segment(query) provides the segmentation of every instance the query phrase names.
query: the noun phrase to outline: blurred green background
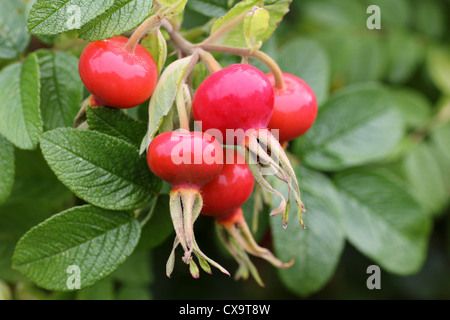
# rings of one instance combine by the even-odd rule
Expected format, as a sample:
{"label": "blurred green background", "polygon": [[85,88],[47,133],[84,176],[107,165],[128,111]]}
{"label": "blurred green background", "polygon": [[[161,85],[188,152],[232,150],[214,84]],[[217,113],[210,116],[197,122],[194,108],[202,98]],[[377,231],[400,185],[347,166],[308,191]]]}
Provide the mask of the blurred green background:
{"label": "blurred green background", "polygon": [[[215,271],[212,276],[205,274],[195,280],[190,277],[187,269],[177,263],[171,280],[165,276],[165,264],[172,245],[172,235],[157,246],[142,245],[118,271],[92,287],[70,293],[49,292],[38,288],[9,267],[16,240],[30,228],[61,209],[75,204],[70,192],[53,177],[39,152],[16,151],[16,181],[11,198],[0,206],[0,297],[20,299],[343,299],[450,299],[450,33],[450,0],[293,0],[290,11],[272,37],[261,48],[273,57],[284,71],[296,74],[306,80],[316,92],[321,110],[313,131],[290,145],[288,150],[305,168],[300,169],[300,177],[306,176],[306,197],[313,206],[304,219],[317,213],[310,230],[316,231],[313,224],[323,225],[323,229],[318,228],[320,243],[303,235],[286,240],[283,230],[269,232],[269,225],[282,229],[280,223],[269,221],[266,211],[260,215],[260,225],[257,239],[285,259],[291,252],[309,245],[311,262],[308,268],[280,272],[264,261],[253,259],[266,285],[261,289],[253,279],[235,281]],[[363,244],[361,235],[355,234],[359,227],[364,232],[372,229],[349,216],[350,220],[343,228],[331,213],[335,208],[334,198],[336,190],[351,193],[382,211],[396,212],[387,218],[407,235],[403,239],[418,246],[416,251],[394,241],[389,229],[380,234],[383,246],[406,251],[397,253],[402,257],[411,257],[414,267],[390,264],[391,258]],[[352,113],[350,106],[356,111],[366,106],[363,116],[378,111],[369,107],[379,101],[378,89],[389,93],[389,103],[383,107],[385,118],[380,117],[379,132],[372,129],[355,133],[361,140],[353,146],[354,140],[341,141],[337,152],[334,145],[324,143],[327,152],[312,152],[326,129],[334,126],[344,128]],[[212,17],[224,14],[231,1],[211,1],[189,0],[183,23],[193,40],[209,28],[203,25]],[[228,270],[234,271],[237,266],[221,247],[215,235],[213,221],[200,218],[196,224],[196,234],[203,251],[214,253],[214,257]],[[368,265],[381,265],[381,290],[369,290],[366,285]],[[381,29],[367,29],[366,22],[372,14],[365,11],[372,4],[379,6],[381,15]],[[58,49],[71,50],[76,56],[80,50],[64,34],[56,45]],[[345,202],[339,210],[345,217],[346,211],[359,211],[350,208],[353,204]],[[288,232],[301,233],[293,216]],[[217,55],[223,64],[236,62],[236,58]],[[30,48],[42,46],[42,40],[33,39]],[[251,220],[252,200],[247,203],[246,213]],[[370,177],[374,172],[383,172],[382,177]],[[287,253],[282,250],[281,242],[290,248]],[[417,226],[423,217],[426,226]],[[418,216],[416,220],[408,220],[408,216]],[[377,149],[374,140],[382,145]],[[357,193],[365,188],[366,194]],[[259,62],[258,67],[267,71]],[[391,181],[398,181],[393,188]]]}

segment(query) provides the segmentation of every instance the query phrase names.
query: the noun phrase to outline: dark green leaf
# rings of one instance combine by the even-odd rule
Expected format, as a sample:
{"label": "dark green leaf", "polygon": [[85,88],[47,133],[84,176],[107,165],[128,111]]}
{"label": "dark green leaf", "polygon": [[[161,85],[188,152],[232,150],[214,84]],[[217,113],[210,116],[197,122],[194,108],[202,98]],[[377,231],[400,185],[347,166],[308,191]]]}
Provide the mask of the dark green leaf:
{"label": "dark green leaf", "polygon": [[[283,229],[280,215],[270,219],[276,254],[282,261],[289,261],[292,257],[295,261],[293,267],[278,271],[285,286],[294,292],[302,296],[307,296],[321,289],[329,280],[335,271],[345,243],[345,236],[340,222],[342,214],[342,209],[339,195],[330,180],[318,173],[303,169],[298,171],[302,193],[302,199],[305,203],[307,212],[302,216],[306,226],[305,231],[301,228],[297,218],[293,215],[290,219],[287,229]],[[291,213],[295,212],[296,207],[294,202]],[[282,191],[286,194],[286,188]]]}
{"label": "dark green leaf", "polygon": [[60,180],[79,197],[86,201],[102,208],[114,210],[134,210],[146,204],[160,187],[160,180],[151,174],[145,159],[139,156],[137,148],[124,141],[98,132],[65,128],[46,132],[41,139],[41,145],[44,156],[52,169]]}
{"label": "dark green leaf", "polygon": [[339,189],[343,202],[343,224],[349,241],[359,250],[378,264],[387,271],[397,274],[406,275],[417,272],[421,267],[425,259],[428,242],[428,235],[431,228],[431,221],[424,213],[420,206],[406,190],[405,185],[385,171],[365,169],[360,169],[338,174],[335,178],[335,182]]}
{"label": "dark green leaf", "polygon": [[188,8],[201,14],[210,17],[218,17],[222,16],[226,14],[228,9],[227,4],[228,0],[192,0],[187,2],[187,6]]}
{"label": "dark green leaf", "polygon": [[149,15],[154,0],[115,0],[113,5],[103,13],[82,27],[79,31],[79,36],[84,39],[92,41],[97,40],[101,40],[109,38],[113,36],[119,35],[134,28],[146,19],[145,18]]}
{"label": "dark green leaf", "polygon": [[21,0],[0,0],[0,59],[13,59],[18,57],[27,47],[30,41],[30,37],[27,32],[25,16],[25,12],[26,6]]}
{"label": "dark green leaf", "polygon": [[89,107],[87,110],[87,119],[89,127],[92,130],[98,131],[102,133],[116,137],[125,141],[139,148],[143,137],[145,136],[147,128],[146,124],[140,121],[134,119],[124,114],[121,110],[95,107]]}
{"label": "dark green leaf", "polygon": [[415,197],[423,206],[428,213],[435,214],[441,213],[442,209],[447,205],[450,199],[443,180],[442,178],[443,174],[438,163],[438,155],[435,154],[435,150],[427,143],[423,143],[410,152],[403,161],[404,172],[412,193]]}
{"label": "dark green leaf", "polygon": [[276,60],[282,70],[295,75],[303,79],[313,89],[319,104],[323,103],[328,97],[330,78],[330,68],[327,55],[320,45],[316,42],[312,40],[296,39],[285,44],[280,50]]}
{"label": "dark green leaf", "polygon": [[123,284],[134,286],[147,286],[151,284],[153,280],[151,271],[151,259],[150,255],[148,251],[140,251],[132,254],[127,261],[116,270],[111,276],[115,280]]}
{"label": "dark green leaf", "polygon": [[131,217],[128,213],[105,210],[88,205],[68,210],[54,216],[33,228],[20,239],[16,247],[13,258],[14,267],[39,286],[50,290],[69,291],[70,289],[67,284],[73,274],[67,269],[71,266],[76,266],[80,272],[81,288],[89,286],[110,274],[130,256],[139,239],[140,231],[139,223]]}
{"label": "dark green leaf", "polygon": [[115,297],[114,292],[115,287],[111,277],[107,277],[107,278],[99,281],[92,286],[82,289],[77,292],[76,299],[79,300],[88,300],[93,301],[91,300],[97,301],[106,300],[104,301],[114,300]]}
{"label": "dark green leaf", "polygon": [[34,4],[30,12],[28,19],[28,29],[31,34],[38,35],[52,35],[71,30],[79,29],[84,25],[107,10],[114,4],[114,0],[56,0],[52,1],[42,0],[37,0]]}
{"label": "dark green leaf", "polygon": [[142,229],[142,235],[140,241],[138,245],[137,250],[154,248],[164,242],[174,231],[169,209],[169,195],[159,195],[156,204],[152,209],[151,207],[151,212],[142,212],[142,215],[151,214],[150,219],[145,225]]}
{"label": "dark green leaf", "polygon": [[393,104],[400,112],[405,120],[406,124],[410,127],[415,129],[425,125],[431,116],[431,103],[425,95],[419,91],[406,88],[401,88],[397,89],[393,89],[391,92],[393,100]]}
{"label": "dark green leaf", "polygon": [[37,51],[39,63],[41,87],[41,110],[44,123],[45,129],[49,130],[61,127],[72,127],[74,119],[80,107],[84,87],[79,75],[78,68],[78,59],[66,52],[55,52],[48,50]]}
{"label": "dark green leaf", "polygon": [[306,165],[316,169],[333,171],[376,161],[386,156],[398,145],[404,134],[404,123],[399,113],[392,105],[388,91],[378,86],[356,86],[345,90],[329,99],[320,109],[315,123],[302,139],[298,140],[295,145],[297,153],[302,157]]}
{"label": "dark green leaf", "polygon": [[38,60],[35,54],[30,54],[23,64],[19,63],[15,63],[3,69],[0,73],[0,133],[20,149],[35,149],[39,141],[39,136],[43,131],[43,124],[39,107],[40,103],[40,90]]}

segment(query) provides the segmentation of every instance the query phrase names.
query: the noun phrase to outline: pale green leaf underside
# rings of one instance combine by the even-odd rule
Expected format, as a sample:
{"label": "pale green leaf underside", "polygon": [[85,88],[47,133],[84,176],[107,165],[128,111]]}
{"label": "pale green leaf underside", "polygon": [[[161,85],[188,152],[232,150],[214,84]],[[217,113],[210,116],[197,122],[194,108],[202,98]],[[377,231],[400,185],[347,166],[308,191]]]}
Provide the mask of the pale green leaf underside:
{"label": "pale green leaf underside", "polygon": [[16,247],[13,258],[14,267],[38,285],[49,290],[67,291],[71,289],[66,283],[73,274],[67,272],[69,266],[77,266],[80,271],[81,288],[86,287],[105,277],[111,273],[131,255],[139,239],[140,233],[139,223],[124,212],[108,211],[88,205],[68,210],[54,216],[33,228],[20,239]]}
{"label": "pale green leaf underside", "polygon": [[188,56],[188,57],[175,61],[165,69],[160,78],[150,101],[149,110],[149,117],[148,138],[153,138],[159,128],[163,119],[170,111],[174,102],[186,69],[192,58],[192,56]]}
{"label": "pale green leaf underside", "polygon": [[41,139],[41,148],[46,160],[59,179],[63,183],[80,198],[96,206],[113,210],[131,210],[140,208],[148,202],[155,192],[159,190],[160,182],[149,170],[145,158],[140,157],[136,147],[122,140],[98,132],[65,128],[46,132]]}

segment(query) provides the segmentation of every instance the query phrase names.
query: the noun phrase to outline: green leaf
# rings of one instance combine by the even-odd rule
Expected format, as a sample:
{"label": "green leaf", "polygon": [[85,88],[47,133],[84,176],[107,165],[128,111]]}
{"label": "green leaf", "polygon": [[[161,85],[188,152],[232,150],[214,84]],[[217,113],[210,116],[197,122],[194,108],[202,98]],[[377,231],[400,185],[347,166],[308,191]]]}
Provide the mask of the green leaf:
{"label": "green leaf", "polygon": [[227,7],[228,0],[190,0],[187,4],[188,8],[196,12],[208,17],[219,17],[224,15],[227,13],[228,5]]}
{"label": "green leaf", "polygon": [[262,46],[262,42],[256,40],[258,36],[264,33],[269,27],[270,15],[265,9],[255,7],[252,11],[245,16],[244,21],[244,35],[247,46],[251,48],[258,49]]}
{"label": "green leaf", "polygon": [[[302,199],[305,203],[307,211],[303,217],[307,229],[302,229],[297,221],[291,221],[286,230],[282,228],[282,222],[280,216],[270,218],[271,226],[276,254],[282,261],[288,261],[293,258],[296,262],[289,268],[278,271],[286,288],[301,296],[306,296],[318,291],[330,280],[337,266],[345,244],[345,236],[340,222],[342,214],[342,209],[339,194],[329,179],[323,175],[309,170],[302,169],[297,172],[300,179],[302,194]],[[283,192],[287,195],[287,187],[282,187]],[[294,207],[290,210],[294,213]]]}
{"label": "green leaf", "polygon": [[90,129],[121,139],[139,148],[142,140],[146,133],[147,126],[144,122],[136,120],[128,116],[120,110],[115,109],[92,107],[87,108],[87,121]]}
{"label": "green leaf", "polygon": [[82,289],[76,293],[76,300],[89,300],[100,301],[102,300],[107,301],[114,300],[115,297],[114,292],[114,283],[110,276],[105,279],[101,280],[97,282],[92,286]]}
{"label": "green leaf", "polygon": [[158,0],[158,3],[162,5],[161,11],[165,13],[166,14],[166,18],[170,18],[177,15],[183,11],[188,1],[186,0]]}
{"label": "green leaf", "polygon": [[266,10],[270,14],[270,18],[268,28],[261,34],[257,37],[256,41],[265,41],[271,36],[285,15],[289,10],[289,6],[292,0],[280,0],[265,6],[263,0],[246,0],[237,3],[227,14],[217,20],[213,26],[210,34],[215,38],[213,43],[227,46],[238,47],[247,47],[244,30],[244,22],[246,15],[250,13],[256,7],[260,7]]}
{"label": "green leaf", "polygon": [[185,74],[186,69],[192,59],[192,55],[185,58],[177,60],[169,65],[164,71],[160,77],[150,101],[149,110],[149,117],[148,138],[152,139],[157,132],[161,124],[164,117],[167,116],[171,109],[176,97],[179,88]]}
{"label": "green leaf", "polygon": [[427,59],[427,65],[430,76],[436,86],[439,89],[445,93],[450,94],[450,51],[439,48],[432,48],[429,52]]}
{"label": "green leaf", "polygon": [[40,72],[41,92],[41,111],[46,131],[60,127],[72,127],[74,119],[79,110],[84,87],[79,75],[78,68],[78,59],[69,53],[63,52],[55,52],[48,50],[42,50],[37,52]]}
{"label": "green leaf", "polygon": [[402,115],[405,120],[407,126],[411,128],[417,128],[425,125],[431,116],[431,104],[428,99],[422,92],[404,87],[406,88],[396,88],[391,90],[391,94],[393,99],[393,106],[395,106]]}
{"label": "green leaf", "polygon": [[38,60],[35,54],[30,54],[23,64],[17,63],[12,64],[3,69],[0,73],[0,133],[16,146],[22,149],[35,149],[39,141],[39,136],[43,131],[43,124],[39,107],[40,103],[40,90]]}
{"label": "green leaf", "polygon": [[109,9],[86,24],[79,30],[79,34],[80,38],[91,41],[107,39],[133,29],[145,20],[150,13],[153,4],[153,0],[115,0],[113,5]]}
{"label": "green leaf", "polygon": [[114,0],[57,0],[53,1],[41,0],[37,0],[34,4],[30,12],[28,19],[28,29],[31,34],[36,35],[52,35],[71,30],[79,29],[84,25],[110,8],[114,4]]}
{"label": "green leaf", "polygon": [[450,151],[448,147],[450,143],[450,125],[447,124],[436,129],[431,133],[430,142],[435,158],[440,168],[441,176],[445,186],[447,192],[447,196],[450,197],[450,165],[449,167],[450,159]]}
{"label": "green leaf", "polygon": [[0,59],[13,59],[19,57],[20,54],[23,53],[28,46],[30,39],[30,37],[27,32],[25,16],[24,12],[26,8],[25,4],[19,0],[0,0],[0,7],[2,8],[0,11]]}
{"label": "green leaf", "polygon": [[67,284],[73,274],[67,269],[71,266],[79,267],[81,288],[89,286],[110,274],[130,256],[139,239],[140,229],[138,222],[125,212],[112,212],[88,205],[61,212],[33,228],[20,239],[16,247],[13,258],[13,266],[28,278],[39,286],[49,290],[69,291]]}
{"label": "green leaf", "polygon": [[15,179],[12,191],[8,199],[0,207],[0,242],[14,243],[28,230],[33,226],[43,221],[56,212],[64,210],[73,200],[73,194],[59,182],[43,158],[42,154],[38,151],[24,151],[17,149],[15,151],[15,166],[16,168]]}
{"label": "green leaf", "polygon": [[140,241],[138,245],[137,250],[145,250],[153,248],[158,246],[166,240],[169,236],[173,234],[174,230],[173,225],[170,214],[169,207],[169,195],[159,195],[155,206],[151,208],[150,212],[142,212],[141,216],[142,215],[150,214],[150,219],[145,225],[142,229],[142,233]]}
{"label": "green leaf", "polygon": [[151,284],[153,280],[153,275],[151,272],[151,257],[148,251],[136,251],[128,258],[126,262],[117,269],[111,276],[114,280],[119,282],[123,284],[134,286],[147,286]]}
{"label": "green leaf", "polygon": [[0,204],[4,202],[9,196],[11,192],[14,182],[15,173],[14,154],[14,148],[12,144],[8,142],[5,138],[0,135],[0,197]]}
{"label": "green leaf", "polygon": [[287,43],[281,48],[276,56],[276,60],[282,70],[295,75],[303,79],[313,89],[319,104],[323,103],[328,97],[330,77],[330,68],[327,55],[323,48],[316,42],[312,40],[300,39],[296,39]]}
{"label": "green leaf", "polygon": [[329,99],[320,109],[315,123],[302,139],[297,140],[294,146],[297,154],[301,156],[307,166],[320,170],[335,171],[350,167],[374,162],[386,156],[398,145],[404,134],[404,122],[397,110],[393,108],[388,91],[379,86],[371,85],[350,87]]}
{"label": "green leaf", "polygon": [[431,146],[427,143],[422,143],[416,148],[408,153],[408,154],[403,161],[403,169],[409,186],[412,193],[418,201],[418,202],[422,204],[428,214],[439,214],[449,200],[449,195],[447,192],[439,165],[437,161],[438,156],[435,153]]}
{"label": "green leaf", "polygon": [[143,46],[147,49],[155,60],[156,64],[157,64],[159,73],[161,72],[165,64],[167,57],[167,43],[160,29],[159,29],[154,32],[149,33],[142,39],[141,44]]}
{"label": "green leaf", "polygon": [[431,227],[431,221],[415,200],[406,190],[405,185],[392,176],[387,171],[368,169],[359,169],[338,174],[334,180],[342,196],[343,204],[343,223],[348,239],[352,245],[387,271],[401,275],[408,275],[417,272],[421,267],[426,257],[428,238]]}
{"label": "green leaf", "polygon": [[388,73],[386,78],[393,83],[401,83],[407,81],[412,76],[423,56],[423,49],[417,39],[411,34],[404,31],[392,31],[387,38],[388,64],[387,69]]}
{"label": "green leaf", "polygon": [[82,199],[96,206],[112,210],[130,210],[137,209],[145,205],[160,188],[160,181],[149,171],[146,159],[139,156],[137,148],[124,141],[98,132],[65,128],[46,132],[41,139],[41,147],[45,158],[57,177],[73,192]]}

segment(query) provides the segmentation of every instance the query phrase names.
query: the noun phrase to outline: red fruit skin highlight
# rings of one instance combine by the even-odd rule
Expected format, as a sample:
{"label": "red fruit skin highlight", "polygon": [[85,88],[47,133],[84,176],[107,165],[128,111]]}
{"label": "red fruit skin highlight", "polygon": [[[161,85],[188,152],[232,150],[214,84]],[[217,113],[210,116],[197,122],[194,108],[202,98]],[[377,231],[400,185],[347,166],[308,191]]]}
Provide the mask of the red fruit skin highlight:
{"label": "red fruit skin highlight", "polygon": [[313,91],[305,81],[289,73],[282,73],[286,85],[282,88],[276,88],[274,75],[270,73],[266,75],[274,87],[275,98],[274,107],[274,111],[268,126],[270,130],[279,129],[279,139],[280,143],[286,142],[294,139],[302,135],[308,131],[313,124],[317,116],[318,108],[316,97]]}
{"label": "red fruit skin highlight", "polygon": [[125,50],[125,46],[129,39],[120,35],[107,40],[95,41],[88,44],[81,54],[79,64],[79,70],[80,76],[87,89],[105,106],[119,108],[129,108],[137,106],[149,99],[155,88],[158,76],[158,69],[154,60],[150,53],[142,46],[138,44],[133,54]]}
{"label": "red fruit skin highlight", "polygon": [[199,87],[194,95],[192,107],[193,114],[196,121],[201,121],[201,126],[203,131],[214,129],[219,130],[221,137],[212,132],[208,132],[216,137],[222,144],[237,144],[243,139],[243,135],[240,139],[226,139],[227,133],[227,129],[234,130],[240,130],[244,132],[250,129],[255,129],[266,128],[269,122],[273,112],[274,98],[274,91],[272,86],[266,75],[258,69],[248,64],[234,64],[214,73],[204,80]]}

